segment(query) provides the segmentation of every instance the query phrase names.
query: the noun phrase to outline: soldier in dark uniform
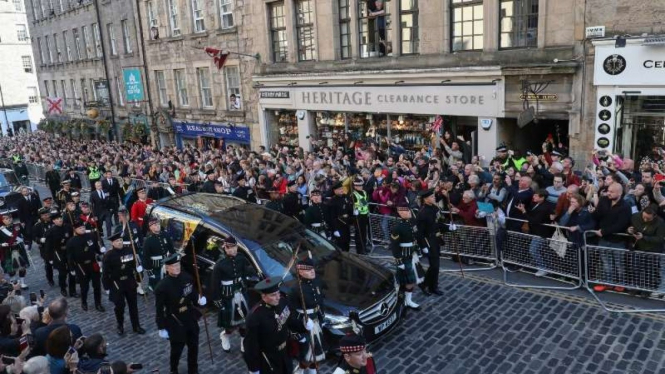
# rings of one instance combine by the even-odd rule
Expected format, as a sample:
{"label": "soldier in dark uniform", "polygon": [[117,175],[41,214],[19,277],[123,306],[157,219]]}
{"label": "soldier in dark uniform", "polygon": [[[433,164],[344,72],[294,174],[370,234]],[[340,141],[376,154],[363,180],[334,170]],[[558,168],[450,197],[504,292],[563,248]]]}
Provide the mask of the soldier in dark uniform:
{"label": "soldier in dark uniform", "polygon": [[210,193],[215,193],[216,191],[215,192],[214,182],[216,178],[216,175],[214,169],[209,169],[211,170],[206,171],[206,180],[203,184],[201,188],[201,192]]}
{"label": "soldier in dark uniform", "polygon": [[76,211],[76,205],[71,196],[66,203],[65,208],[62,212],[64,223],[65,228],[69,231],[70,237],[73,236],[73,227],[74,223],[78,220],[80,213]]}
{"label": "soldier in dark uniform", "polygon": [[345,336],[340,339],[340,350],[342,354],[342,360],[333,373],[334,374],[376,374],[377,372],[372,355],[366,351],[366,342],[363,337],[355,334],[351,334]]}
{"label": "soldier in dark uniform", "polygon": [[236,177],[236,182],[238,183],[238,187],[234,191],[232,195],[240,198],[244,200],[249,202],[256,203],[256,197],[252,189],[246,185],[246,180],[244,175],[240,175]]}
{"label": "soldier in dark uniform", "polygon": [[280,197],[279,192],[276,190],[270,190],[269,192],[270,200],[265,206],[267,208],[281,213],[283,211],[283,207],[282,200]]}
{"label": "soldier in dark uniform", "polygon": [[220,333],[223,351],[229,352],[231,347],[229,337],[237,328],[241,337],[241,351],[244,337],[246,333],[245,324],[245,319],[249,311],[247,299],[245,282],[248,277],[256,274],[250,262],[243,254],[239,255],[237,242],[234,237],[230,236],[224,239],[224,252],[226,256],[222,257],[214,266],[210,283],[210,291],[216,305],[219,309],[218,320],[218,326],[224,330]]}
{"label": "soldier in dark uniform", "polygon": [[423,253],[428,255],[429,263],[424,282],[419,285],[426,295],[433,294],[440,296],[444,294],[439,290],[438,285],[440,261],[440,236],[445,226],[441,224],[439,220],[440,216],[439,210],[435,200],[434,191],[431,189],[421,192],[420,196],[422,201],[421,208],[418,213],[417,220],[417,236],[419,244]]}
{"label": "soldier in dark uniform", "polygon": [[112,249],[108,251],[104,256],[102,266],[103,270],[102,283],[105,289],[109,291],[109,300],[115,305],[114,310],[117,323],[117,331],[120,336],[124,335],[124,317],[125,303],[127,303],[133,331],[138,334],[145,334],[145,330],[140,326],[137,303],[137,298],[135,274],[143,270],[134,257],[132,250],[123,245],[123,238],[121,232],[117,231],[108,238],[112,245]]}
{"label": "soldier in dark uniform", "polygon": [[14,224],[13,219],[12,212],[8,210],[3,210],[0,214],[2,221],[0,228],[0,243],[3,261],[2,265],[5,273],[9,275],[13,282],[17,274],[20,281],[20,285],[22,289],[28,288],[25,282],[26,269],[29,265],[24,243],[24,235],[22,227],[20,223]]}
{"label": "soldier in dark uniform", "polygon": [[289,181],[287,185],[287,192],[282,200],[282,204],[283,208],[282,213],[295,219],[302,220],[301,214],[302,214],[301,198],[299,193],[297,191],[297,185],[295,181]]}
{"label": "soldier in dark uniform", "polygon": [[306,226],[324,237],[328,238],[330,234],[328,233],[326,221],[327,214],[327,207],[321,203],[322,198],[320,190],[315,189],[310,192],[311,205],[305,210],[304,218],[304,222]]}
{"label": "soldier in dark uniform", "polygon": [[71,196],[72,202],[74,203],[75,207],[74,211],[76,212],[77,216],[81,214],[81,206],[80,208],[81,200],[81,196],[79,191],[73,191],[70,196]]}
{"label": "soldier in dark uniform", "polygon": [[86,232],[86,227],[84,221],[77,221],[74,225],[74,236],[67,241],[66,250],[68,261],[69,270],[76,278],[81,290],[81,306],[84,311],[88,311],[87,298],[90,283],[92,283],[96,311],[105,312],[101,302],[100,268],[97,262],[97,256],[102,254],[96,238],[91,234]]}
{"label": "soldier in dark uniform", "polygon": [[38,210],[39,220],[33,227],[33,238],[39,249],[40,255],[43,259],[45,272],[47,281],[50,286],[54,286],[53,273],[53,267],[51,262],[47,260],[45,249],[46,247],[46,234],[49,228],[53,225],[51,221],[51,213],[49,209],[45,207],[43,207]]}
{"label": "soldier in dark uniform", "polygon": [[[64,178],[70,181],[72,189],[76,190],[80,190],[82,188],[82,184],[81,180],[79,176],[74,169],[71,168],[67,170],[67,173]],[[94,187],[94,184],[90,184],[93,185]]]}
{"label": "soldier in dark uniform", "polygon": [[198,170],[194,170],[189,174],[190,180],[186,190],[189,192],[200,192],[202,188],[202,183],[199,179],[199,172]]}
{"label": "soldier in dark uniform", "polygon": [[244,359],[248,367],[250,374],[289,374],[293,374],[292,361],[287,352],[287,339],[291,333],[306,333],[313,328],[313,323],[310,319],[306,326],[290,310],[287,300],[281,297],[279,287],[281,283],[281,277],[272,277],[263,280],[255,286],[255,290],[261,293],[261,301],[253,309],[246,321],[247,333],[244,343]]}
{"label": "soldier in dark uniform", "polygon": [[81,215],[80,213],[79,218],[84,224],[86,229],[85,234],[91,234],[93,238],[98,244],[102,253],[106,251],[105,245],[102,239],[103,235],[102,225],[99,222],[97,218],[93,216],[90,208],[90,204],[86,202],[81,202],[80,206],[81,210]]}
{"label": "soldier in dark uniform", "polygon": [[63,210],[66,205],[66,203],[71,197],[71,192],[73,192],[71,189],[71,181],[68,179],[66,179],[61,182],[62,190],[58,191],[55,198],[59,208],[60,206]]}
{"label": "soldier in dark uniform", "polygon": [[53,197],[47,197],[43,199],[42,200],[42,207],[47,209],[50,211],[51,211],[57,208],[56,207],[54,204]]}
{"label": "soldier in dark uniform", "polygon": [[58,272],[58,283],[61,290],[61,294],[65,297],[69,296],[74,297],[79,297],[76,293],[76,288],[75,277],[69,273],[66,252],[66,245],[67,241],[71,236],[68,229],[64,225],[63,216],[59,213],[51,214],[51,219],[53,224],[47,231],[45,235],[45,250],[46,258]]}
{"label": "soldier in dark uniform", "polygon": [[330,222],[329,226],[336,243],[343,251],[348,252],[350,248],[350,227],[352,223],[353,204],[347,195],[344,194],[344,188],[341,181],[339,181],[332,186],[332,188],[334,195],[329,202]]}
{"label": "soldier in dark uniform", "polygon": [[390,246],[395,261],[396,271],[396,277],[400,285],[404,289],[405,295],[405,305],[410,308],[418,310],[421,308],[412,299],[414,286],[423,282],[422,273],[422,269],[419,264],[418,249],[414,234],[417,229],[412,220],[410,208],[406,202],[398,204],[397,211],[400,218],[400,222],[392,228]]}
{"label": "soldier in dark uniform", "polygon": [[322,286],[319,280],[316,276],[315,265],[311,258],[307,257],[298,261],[296,268],[298,273],[299,287],[293,289],[289,296],[292,310],[295,310],[298,319],[302,320],[304,325],[308,319],[314,323],[313,328],[308,333],[302,334],[298,334],[297,339],[298,340],[299,352],[298,356],[299,366],[295,373],[302,374],[316,374],[316,370],[317,364],[325,360],[325,352],[323,348],[323,338],[321,326],[324,320],[325,315],[323,311],[324,301],[324,296],[322,292]]}
{"label": "soldier in dark uniform", "polygon": [[[130,221],[128,211],[124,206],[120,206],[118,213],[119,224],[115,227],[114,232],[119,231],[122,236],[124,248],[129,250],[130,252],[135,253],[137,257],[136,259],[137,265],[141,265],[141,259],[143,256],[142,242],[144,241],[142,233],[135,221]],[[136,275],[136,280],[138,285],[136,289],[138,294],[143,295],[144,291],[142,287],[141,280],[138,273]]]}
{"label": "soldier in dark uniform", "polygon": [[166,232],[162,232],[159,219],[155,217],[151,217],[148,222],[149,232],[143,244],[143,260],[148,278],[149,288],[154,291],[157,285],[163,277],[163,269],[164,259],[171,254],[175,252],[174,246],[172,240]]}
{"label": "soldier in dark uniform", "polygon": [[206,297],[197,294],[193,278],[189,274],[181,272],[178,254],[174,253],[164,260],[167,277],[160,281],[155,290],[156,322],[161,338],[170,340],[170,374],[177,374],[181,354],[186,344],[188,351],[187,358],[188,374],[198,374],[198,360],[199,328],[198,321],[202,314],[195,305],[206,306]]}

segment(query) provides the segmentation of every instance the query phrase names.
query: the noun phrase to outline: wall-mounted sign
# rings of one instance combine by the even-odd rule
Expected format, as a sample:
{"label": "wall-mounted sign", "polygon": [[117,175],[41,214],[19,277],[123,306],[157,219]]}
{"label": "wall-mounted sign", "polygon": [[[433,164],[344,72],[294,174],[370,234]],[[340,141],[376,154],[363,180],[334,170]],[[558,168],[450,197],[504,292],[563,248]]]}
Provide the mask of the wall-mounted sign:
{"label": "wall-mounted sign", "polygon": [[640,40],[630,39],[624,48],[616,48],[614,39],[610,42],[600,41],[595,41],[594,84],[598,85],[619,86],[623,85],[628,86],[660,86],[665,85],[665,59],[662,47],[639,44]]}
{"label": "wall-mounted sign", "polygon": [[265,99],[286,99],[290,98],[290,92],[288,91],[261,91],[260,94],[260,98]]}
{"label": "wall-mounted sign", "polygon": [[601,38],[605,36],[605,26],[595,26],[591,27],[587,27],[585,31],[586,31],[586,38],[592,38],[597,37]]}
{"label": "wall-mounted sign", "polygon": [[126,100],[127,102],[142,101],[144,100],[143,88],[140,68],[124,68],[123,71],[123,75],[125,86]]}
{"label": "wall-mounted sign", "polygon": [[550,102],[558,101],[558,95],[556,94],[529,94],[527,95],[521,94],[520,97],[521,100],[538,101],[552,101]]}
{"label": "wall-mounted sign", "polygon": [[246,127],[224,125],[208,124],[181,122],[173,121],[173,126],[176,133],[184,136],[195,137],[200,136],[207,137],[222,138],[227,141],[249,143],[250,141],[250,129]]}

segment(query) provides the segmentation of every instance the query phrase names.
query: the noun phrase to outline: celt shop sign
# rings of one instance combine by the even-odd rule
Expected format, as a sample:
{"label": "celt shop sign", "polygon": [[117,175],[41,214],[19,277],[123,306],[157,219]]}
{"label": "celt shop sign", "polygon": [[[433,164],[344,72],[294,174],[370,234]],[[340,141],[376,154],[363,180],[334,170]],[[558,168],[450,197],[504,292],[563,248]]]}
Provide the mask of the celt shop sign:
{"label": "celt shop sign", "polygon": [[[443,113],[451,115],[486,116],[492,117],[499,116],[501,112],[503,103],[497,99],[503,96],[498,94],[499,86],[488,84],[450,86],[446,85],[436,86],[376,86],[354,87],[331,87],[327,88],[311,87],[295,87],[291,89],[291,105],[296,109],[320,111],[334,110],[339,111],[385,113],[396,113],[431,114]],[[271,103],[268,99],[260,102],[268,108]],[[263,98],[271,96],[266,89],[266,94],[260,94]]]}
{"label": "celt shop sign", "polygon": [[642,45],[641,40],[628,40],[626,46],[622,48],[616,48],[614,39],[610,42],[600,41],[594,43],[596,47],[594,85],[649,86],[660,86],[665,85],[665,47],[656,45]]}

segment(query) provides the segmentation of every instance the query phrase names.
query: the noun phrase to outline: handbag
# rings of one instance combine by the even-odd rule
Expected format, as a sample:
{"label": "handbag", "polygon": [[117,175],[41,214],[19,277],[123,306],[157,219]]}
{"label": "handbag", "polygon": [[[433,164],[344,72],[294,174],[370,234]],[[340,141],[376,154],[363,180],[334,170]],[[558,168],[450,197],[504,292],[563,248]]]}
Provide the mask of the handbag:
{"label": "handbag", "polygon": [[549,247],[561,258],[565,258],[566,254],[567,247],[569,242],[565,235],[559,227],[557,227],[549,242]]}

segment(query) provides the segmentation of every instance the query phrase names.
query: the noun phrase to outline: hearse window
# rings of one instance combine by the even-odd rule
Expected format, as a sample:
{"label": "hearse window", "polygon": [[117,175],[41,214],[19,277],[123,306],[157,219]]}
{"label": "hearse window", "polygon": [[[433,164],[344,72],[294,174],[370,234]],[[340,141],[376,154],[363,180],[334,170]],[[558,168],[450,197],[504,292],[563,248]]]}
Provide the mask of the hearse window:
{"label": "hearse window", "polygon": [[211,261],[216,262],[223,256],[223,252],[224,238],[219,236],[212,236],[207,239],[205,243],[204,250],[199,252],[203,257]]}
{"label": "hearse window", "polygon": [[182,247],[185,229],[184,227],[184,223],[172,218],[168,222],[167,231],[173,240],[174,248],[179,251]]}

